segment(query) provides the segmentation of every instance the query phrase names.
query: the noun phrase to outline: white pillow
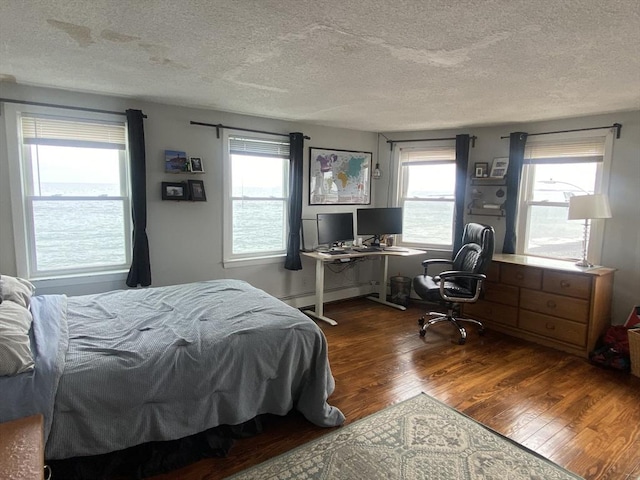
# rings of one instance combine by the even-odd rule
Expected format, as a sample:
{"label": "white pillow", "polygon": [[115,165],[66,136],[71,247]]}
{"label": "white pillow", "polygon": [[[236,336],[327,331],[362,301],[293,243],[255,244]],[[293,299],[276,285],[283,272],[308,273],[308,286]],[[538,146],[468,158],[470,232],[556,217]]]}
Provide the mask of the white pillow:
{"label": "white pillow", "polygon": [[26,308],[12,301],[6,299],[0,305],[0,376],[14,375],[34,369],[34,362],[30,346],[29,332],[32,322],[32,315]]}
{"label": "white pillow", "polygon": [[0,288],[3,301],[13,301],[26,308],[29,307],[31,297],[35,291],[35,286],[25,279],[4,275],[0,275]]}

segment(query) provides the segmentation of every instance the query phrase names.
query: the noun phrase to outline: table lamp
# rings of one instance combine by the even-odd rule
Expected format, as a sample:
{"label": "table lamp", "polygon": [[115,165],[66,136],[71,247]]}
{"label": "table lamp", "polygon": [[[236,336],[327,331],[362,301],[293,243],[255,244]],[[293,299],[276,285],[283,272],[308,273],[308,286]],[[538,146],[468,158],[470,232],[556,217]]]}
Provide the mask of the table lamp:
{"label": "table lamp", "polygon": [[585,195],[573,196],[569,198],[568,220],[584,219],[584,226],[583,249],[582,259],[576,263],[577,266],[584,267],[592,267],[593,265],[587,259],[588,242],[589,220],[594,219],[603,219],[612,218],[608,197],[602,194],[595,194],[591,195]]}

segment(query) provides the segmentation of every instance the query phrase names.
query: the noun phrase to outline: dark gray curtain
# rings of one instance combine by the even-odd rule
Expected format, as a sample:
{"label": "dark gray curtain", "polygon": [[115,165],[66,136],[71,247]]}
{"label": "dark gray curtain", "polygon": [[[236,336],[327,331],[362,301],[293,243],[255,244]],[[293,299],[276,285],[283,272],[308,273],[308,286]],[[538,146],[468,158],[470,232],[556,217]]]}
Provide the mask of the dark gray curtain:
{"label": "dark gray curtain", "polygon": [[300,255],[300,240],[302,205],[303,175],[303,155],[304,135],[299,132],[290,133],[290,159],[289,182],[289,207],[288,211],[289,231],[285,264],[285,269],[292,270],[298,270],[302,269],[302,265]]}
{"label": "dark gray curtain", "polygon": [[462,237],[464,228],[465,196],[467,177],[469,153],[470,136],[467,134],[456,135],[456,169],[455,192],[455,197],[454,212],[455,216],[453,237],[454,241],[452,259],[462,246]]}
{"label": "dark gray curtain", "polygon": [[510,137],[509,162],[506,177],[506,185],[507,193],[505,203],[505,235],[502,253],[509,254],[514,254],[516,250],[516,223],[518,200],[518,195],[524,157],[525,146],[528,134],[524,132],[511,132]]}
{"label": "dark gray curtain", "polygon": [[132,262],[126,282],[129,287],[146,286],[151,285],[151,273],[149,255],[149,246],[146,231],[147,218],[146,195],[146,162],[143,117],[142,111],[129,109],[125,112],[127,119],[132,195],[133,245]]}

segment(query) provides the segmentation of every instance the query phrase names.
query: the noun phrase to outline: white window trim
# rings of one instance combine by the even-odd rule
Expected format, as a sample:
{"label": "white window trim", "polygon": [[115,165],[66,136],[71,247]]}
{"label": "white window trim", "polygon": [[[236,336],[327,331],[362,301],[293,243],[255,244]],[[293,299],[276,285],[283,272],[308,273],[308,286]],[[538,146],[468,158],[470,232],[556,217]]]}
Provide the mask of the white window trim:
{"label": "white window trim", "polygon": [[[393,145],[393,152],[391,156],[391,162],[389,170],[393,173],[394,177],[392,183],[391,197],[394,201],[393,206],[400,206],[400,197],[402,194],[402,185],[403,181],[400,157],[401,149],[426,150],[440,148],[451,148],[455,152],[455,144],[450,140],[439,140],[426,142],[417,141],[413,142],[403,142],[401,148],[396,148],[396,144]],[[453,243],[449,245],[411,242],[406,242],[401,235],[398,236],[398,244],[411,248],[420,249],[427,249],[431,251],[451,252],[453,248]],[[455,222],[455,218],[452,218],[452,225],[451,223],[452,235]],[[455,199],[451,202],[455,204]]]}
{"label": "white window trim", "polygon": [[[604,155],[601,168],[597,171],[594,188],[596,193],[608,195],[609,189],[614,137],[614,129],[596,130],[550,134],[539,137],[531,137],[527,138],[527,144],[546,143],[557,141],[568,141],[574,139],[582,139],[592,137],[604,137]],[[528,238],[527,225],[530,212],[526,200],[529,196],[533,187],[533,180],[528,169],[524,167],[518,197],[516,254],[523,254]],[[598,265],[601,261],[604,238],[605,221],[601,219],[590,220],[587,257],[594,263]]]}
{"label": "white window trim", "polygon": [[[76,271],[65,270],[58,275],[52,272],[40,274],[32,274],[29,267],[30,261],[27,243],[34,240],[29,237],[27,223],[29,210],[26,206],[25,186],[24,182],[25,176],[21,138],[20,117],[22,113],[61,116],[90,120],[123,122],[123,118],[119,115],[71,110],[60,108],[47,107],[8,103],[4,103],[4,112],[6,117],[5,125],[9,163],[10,194],[12,206],[12,218],[17,275],[23,278],[35,280],[43,280],[47,279],[81,277],[89,283],[103,275],[122,272],[123,265],[111,266],[107,268],[83,269]],[[132,221],[129,215],[125,215],[125,221],[128,220],[126,228],[125,238],[128,260],[131,256],[131,243]],[[129,181],[126,159],[123,166],[127,185]],[[35,252],[35,246],[31,245],[31,251]]]}
{"label": "white window trim", "polygon": [[[249,138],[263,139],[273,141],[275,136],[257,133],[247,133],[243,131],[230,129],[224,129],[222,138],[223,160],[223,268],[235,268],[258,265],[281,263],[286,256],[286,251],[252,253],[240,255],[232,253],[233,232],[232,191],[232,172],[231,159],[229,149],[229,137],[234,136],[245,136]],[[288,232],[288,221],[285,217],[285,240]],[[288,177],[283,184],[288,187]],[[287,192],[287,197],[290,193],[291,192]]]}

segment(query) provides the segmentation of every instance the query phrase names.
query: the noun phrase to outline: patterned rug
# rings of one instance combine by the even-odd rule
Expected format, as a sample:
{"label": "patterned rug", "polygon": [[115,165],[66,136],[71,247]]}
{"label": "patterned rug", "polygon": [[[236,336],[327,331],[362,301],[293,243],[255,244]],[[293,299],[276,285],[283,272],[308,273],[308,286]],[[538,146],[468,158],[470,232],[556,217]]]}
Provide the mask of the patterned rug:
{"label": "patterned rug", "polygon": [[346,426],[230,478],[236,479],[329,480],[383,479],[414,480],[488,479],[509,480],[573,480],[581,478],[425,394],[421,394]]}

